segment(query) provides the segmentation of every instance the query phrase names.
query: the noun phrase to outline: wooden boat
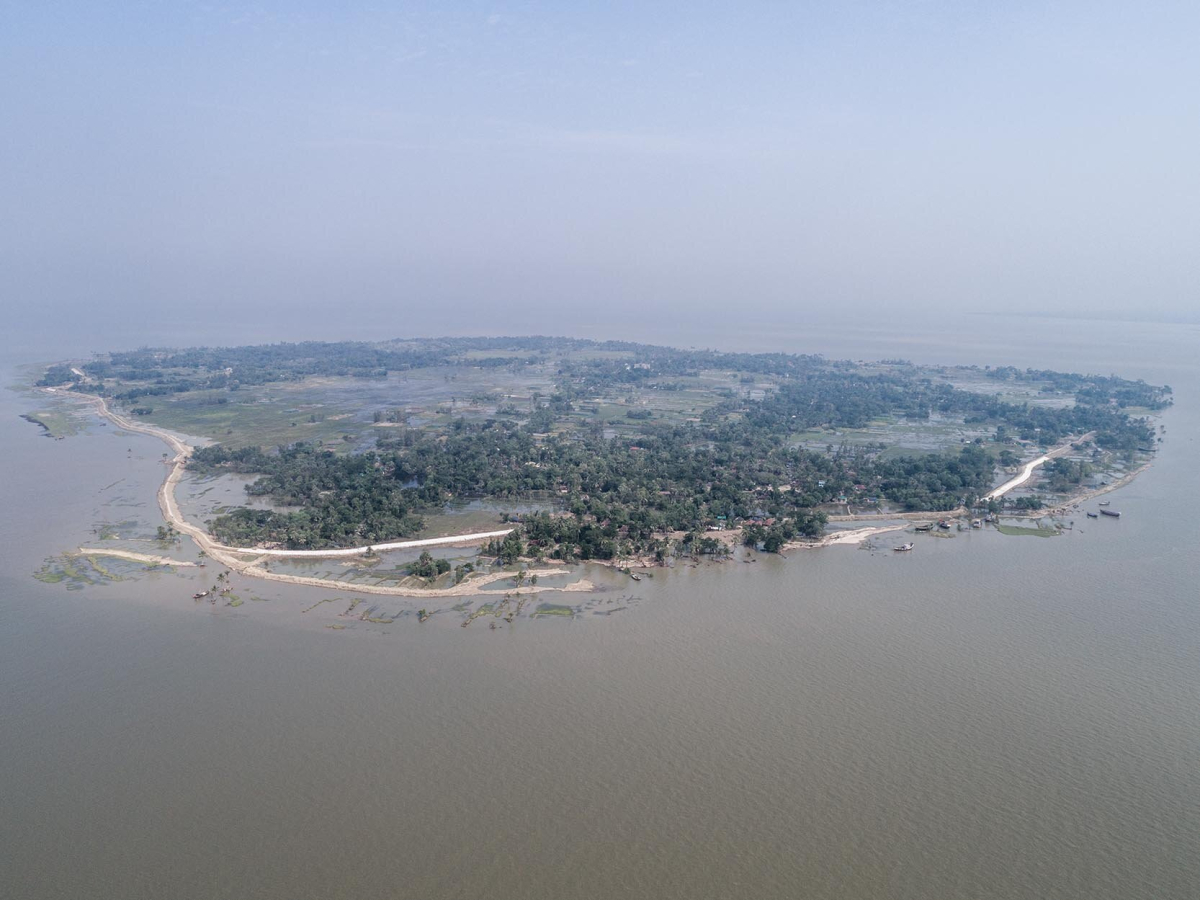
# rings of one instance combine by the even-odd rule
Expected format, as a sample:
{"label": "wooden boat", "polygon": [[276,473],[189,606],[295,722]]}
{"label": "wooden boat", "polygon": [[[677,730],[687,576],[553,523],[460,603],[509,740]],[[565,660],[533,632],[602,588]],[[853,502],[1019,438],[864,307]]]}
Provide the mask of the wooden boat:
{"label": "wooden boat", "polygon": [[893,548],[895,552],[906,552],[914,550],[914,545],[911,541],[902,545]]}
{"label": "wooden boat", "polygon": [[1104,506],[1109,506],[1111,501],[1099,501],[1098,505],[1103,507]]}
{"label": "wooden boat", "polygon": [[914,531],[919,532],[928,532],[932,530],[934,526],[932,523],[928,523],[917,525],[914,529]]}
{"label": "wooden boat", "polygon": [[1099,518],[1099,514],[1092,512],[1088,511],[1090,512],[1086,512],[1086,514],[1088,518],[1097,519]]}
{"label": "wooden boat", "polygon": [[1101,509],[1100,511],[1102,515],[1103,515],[1115,518],[1119,518],[1121,516],[1121,512],[1108,509]]}

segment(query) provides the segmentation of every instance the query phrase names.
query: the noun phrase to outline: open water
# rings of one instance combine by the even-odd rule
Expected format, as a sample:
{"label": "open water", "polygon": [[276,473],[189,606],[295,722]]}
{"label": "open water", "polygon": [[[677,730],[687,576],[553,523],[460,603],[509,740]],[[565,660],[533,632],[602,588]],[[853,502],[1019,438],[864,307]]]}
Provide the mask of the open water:
{"label": "open water", "polygon": [[[24,898],[651,898],[1192,898],[1200,896],[1200,408],[1200,330],[1193,326],[966,317],[898,330],[832,323],[798,332],[638,335],[665,343],[1110,372],[1172,384],[1177,394],[1157,464],[1111,499],[1120,521],[1077,520],[1067,536],[1045,540],[983,532],[927,541],[905,556],[840,547],[754,563],[678,570],[637,584],[638,602],[617,615],[524,621],[494,632],[444,616],[364,630],[331,631],[333,612],[300,613],[325,592],[266,585],[241,609],[192,603],[188,577],[164,574],[72,591],[31,578],[46,558],[92,538],[97,521],[155,521],[154,490],[162,475],[160,443],[103,429],[53,442],[16,416],[36,401],[0,391],[0,895]],[[10,346],[8,364],[32,358]]]}

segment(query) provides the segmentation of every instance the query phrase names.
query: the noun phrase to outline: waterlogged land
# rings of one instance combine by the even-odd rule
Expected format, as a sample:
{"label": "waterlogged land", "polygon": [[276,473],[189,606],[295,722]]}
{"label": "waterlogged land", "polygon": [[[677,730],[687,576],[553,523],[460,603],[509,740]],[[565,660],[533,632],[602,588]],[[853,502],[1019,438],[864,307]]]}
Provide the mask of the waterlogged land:
{"label": "waterlogged land", "polygon": [[[627,570],[862,540],[944,517],[1022,534],[1031,528],[1002,523],[1005,516],[1069,515],[1070,505],[1123,484],[1150,461],[1162,438],[1152,414],[1170,404],[1170,389],[1119,378],[971,367],[917,367],[903,361],[865,364],[782,354],[734,354],[546,338],[513,338],[300,345],[112,354],[48,367],[39,382],[56,397],[90,402],[113,426],[164,440],[169,471],[158,498],[170,542],[191,540],[202,559],[227,573],[294,584],[436,600],[478,595],[512,581],[503,602],[476,608],[463,619],[576,614],[579,608],[541,602],[532,613],[525,599],[547,591],[586,590],[591,582],[567,580],[563,563],[597,562]],[[224,504],[198,517],[186,515],[176,494],[182,483],[240,478],[245,499]],[[103,555],[86,550],[42,575],[83,585]],[[169,564],[167,558],[128,548],[106,554],[124,563]],[[304,569],[303,556],[354,556],[352,562]],[[38,419],[73,421],[72,402],[63,402]],[[823,536],[827,522],[873,524]],[[122,529],[106,526],[97,540],[115,543]],[[197,504],[209,488],[191,492]],[[384,612],[364,621],[396,618]]]}

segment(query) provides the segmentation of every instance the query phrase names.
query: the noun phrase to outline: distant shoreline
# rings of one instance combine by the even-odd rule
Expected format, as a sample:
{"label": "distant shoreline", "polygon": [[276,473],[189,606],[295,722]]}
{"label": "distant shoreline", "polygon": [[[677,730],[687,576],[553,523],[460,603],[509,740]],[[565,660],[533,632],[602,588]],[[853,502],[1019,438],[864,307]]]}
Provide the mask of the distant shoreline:
{"label": "distant shoreline", "polygon": [[978,310],[969,312],[965,315],[987,317],[1051,319],[1052,320],[1147,324],[1154,325],[1181,325],[1200,326],[1200,320],[1183,318],[1154,318],[1135,316],[1083,314],[1074,314],[1059,312],[1049,312],[1042,310],[1020,311],[1003,311]]}

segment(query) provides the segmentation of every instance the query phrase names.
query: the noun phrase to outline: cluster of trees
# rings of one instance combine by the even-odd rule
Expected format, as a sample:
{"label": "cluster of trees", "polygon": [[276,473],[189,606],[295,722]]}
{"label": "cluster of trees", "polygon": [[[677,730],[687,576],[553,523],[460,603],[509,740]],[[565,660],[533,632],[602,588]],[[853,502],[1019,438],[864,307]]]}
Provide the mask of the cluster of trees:
{"label": "cluster of trees", "polygon": [[[714,521],[776,518],[778,536],[766,532],[757,540],[777,546],[796,534],[817,535],[825,522],[815,507],[851,492],[881,496],[911,509],[949,510],[984,493],[992,482],[995,461],[984,447],[970,443],[954,453],[880,458],[868,455],[833,457],[788,445],[781,415],[773,412],[702,426],[652,426],[634,438],[604,438],[596,434],[542,435],[543,422],[458,421],[442,436],[406,429],[368,453],[343,456],[303,443],[268,453],[259,448],[227,449],[219,445],[197,451],[191,464],[201,471],[227,470],[261,475],[246,491],[294,510],[237,510],[213,520],[210,530],[226,543],[273,542],[290,547],[346,546],[405,536],[421,528],[421,513],[457,497],[554,498],[570,515],[566,517],[530,516],[522,527],[533,548],[562,559],[609,559],[620,553],[663,552],[662,533],[697,530]],[[507,562],[521,555],[513,540],[495,553]]]}
{"label": "cluster of trees", "polygon": [[527,549],[519,531],[513,530],[501,539],[494,539],[485,546],[483,552],[487,555],[494,556],[502,563],[508,565],[513,563],[525,555]]}
{"label": "cluster of trees", "polygon": [[989,369],[985,373],[988,377],[998,380],[1047,384],[1050,390],[1066,393],[1073,393],[1077,403],[1088,405],[1114,404],[1121,408],[1138,407],[1154,410],[1161,410],[1172,404],[1170,385],[1159,386],[1151,385],[1140,379],[1133,381],[1112,376],[1085,375],[1033,369],[1019,370],[1012,366]]}
{"label": "cluster of trees", "polygon": [[46,387],[55,387],[68,384],[76,384],[80,379],[68,364],[57,364],[48,367],[42,377],[35,383],[39,386]]}
{"label": "cluster of trees", "polygon": [[290,549],[360,546],[414,533],[424,525],[418,511],[423,505],[418,497],[381,466],[376,454],[337,456],[330,451],[307,444],[298,444],[269,453],[257,447],[230,449],[218,444],[196,450],[188,466],[201,473],[232,472],[260,474],[259,478],[245,488],[250,496],[265,497],[290,510],[238,508],[207,523],[211,532],[222,542],[240,547],[260,543],[278,544]]}
{"label": "cluster of trees", "polygon": [[995,468],[992,458],[985,448],[975,444],[969,444],[962,447],[957,454],[910,456],[875,461],[870,472],[877,479],[880,493],[892,500],[902,503],[907,510],[950,510],[987,492],[992,480]]}
{"label": "cluster of trees", "polygon": [[409,574],[424,578],[433,578],[450,571],[451,565],[448,560],[442,558],[434,559],[428,551],[423,551],[418,559],[409,566]]}
{"label": "cluster of trees", "polygon": [[1045,465],[1042,471],[1046,489],[1054,492],[1063,493],[1071,491],[1081,485],[1092,473],[1092,466],[1083,460],[1075,461],[1064,458],[1058,458],[1051,461]]}
{"label": "cluster of trees", "polygon": [[812,532],[812,523],[800,523],[789,519],[769,526],[761,524],[752,524],[745,527],[742,536],[744,545],[748,547],[761,547],[765,552],[778,553],[785,544],[800,535],[807,537],[817,537],[821,531]]}
{"label": "cluster of trees", "polygon": [[859,429],[873,420],[896,414],[911,419],[928,419],[933,412],[947,416],[961,416],[968,423],[996,422],[1022,438],[1048,447],[1071,435],[1095,430],[1097,443],[1105,448],[1132,450],[1154,440],[1153,429],[1142,419],[1127,415],[1118,403],[1081,403],[1065,408],[1006,402],[994,396],[959,389],[947,384],[895,373],[867,376],[835,370],[812,372],[787,382],[765,400],[755,403],[730,399],[707,411],[710,421],[740,410],[752,424],[772,431],[806,429],[824,425]]}

